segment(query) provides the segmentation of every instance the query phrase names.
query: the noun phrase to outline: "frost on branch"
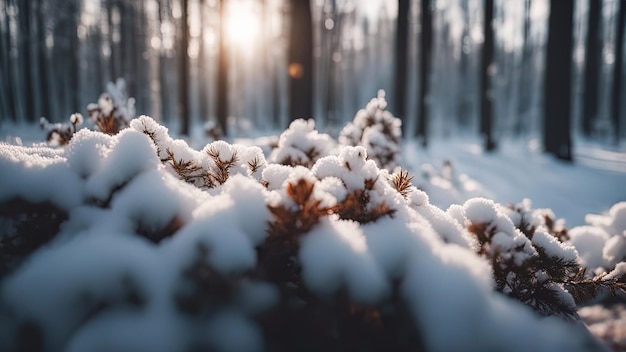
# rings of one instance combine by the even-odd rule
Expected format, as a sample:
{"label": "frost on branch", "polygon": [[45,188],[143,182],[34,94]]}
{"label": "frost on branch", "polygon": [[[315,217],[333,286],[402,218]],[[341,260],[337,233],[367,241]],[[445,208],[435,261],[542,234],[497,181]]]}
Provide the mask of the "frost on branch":
{"label": "frost on branch", "polygon": [[352,122],[347,124],[343,129],[339,137],[339,144],[346,146],[361,146],[365,147],[369,158],[375,160],[379,167],[391,170],[397,165],[399,154],[399,146],[401,135],[401,120],[393,116],[390,112],[386,110],[387,104],[384,91],[380,90],[377,98],[373,98],[366,106],[365,108],[358,111]]}

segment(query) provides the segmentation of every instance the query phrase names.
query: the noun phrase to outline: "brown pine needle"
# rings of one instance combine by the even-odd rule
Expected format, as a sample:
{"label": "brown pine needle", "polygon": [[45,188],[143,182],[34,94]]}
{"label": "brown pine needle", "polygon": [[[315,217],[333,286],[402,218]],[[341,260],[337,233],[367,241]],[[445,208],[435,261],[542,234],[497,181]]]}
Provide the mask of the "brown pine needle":
{"label": "brown pine needle", "polygon": [[400,170],[399,172],[393,175],[392,184],[398,193],[400,193],[406,199],[410,191],[411,183],[413,179],[413,176],[409,176],[408,170]]}

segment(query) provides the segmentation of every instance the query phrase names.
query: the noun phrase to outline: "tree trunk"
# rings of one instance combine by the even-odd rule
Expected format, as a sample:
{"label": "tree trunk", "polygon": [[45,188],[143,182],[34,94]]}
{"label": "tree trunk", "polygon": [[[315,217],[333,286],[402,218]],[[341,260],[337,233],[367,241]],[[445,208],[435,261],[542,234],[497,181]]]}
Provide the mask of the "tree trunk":
{"label": "tree trunk", "polygon": [[530,27],[531,21],[530,16],[531,4],[531,0],[525,0],[524,19],[522,54],[520,66],[521,72],[521,77],[519,81],[519,92],[520,96],[518,101],[517,110],[517,118],[514,129],[515,129],[515,133],[518,137],[522,135],[522,133],[528,129],[528,112],[530,108],[531,100],[531,95],[532,61],[532,48],[530,40]]}
{"label": "tree trunk", "polygon": [[179,50],[178,73],[178,113],[180,121],[180,133],[184,135],[189,135],[190,129],[189,98],[189,55],[188,57],[189,39],[188,10],[189,8],[188,0],[182,0],[181,5],[182,9],[181,26],[181,38]]}
{"label": "tree trunk", "polygon": [[49,67],[48,52],[46,44],[46,13],[47,13],[44,0],[38,0],[37,24],[38,30],[38,39],[37,39],[39,75],[40,83],[41,109],[41,115],[50,119],[52,113],[50,104],[49,83]]}
{"label": "tree trunk", "polygon": [[481,111],[480,130],[481,134],[484,139],[484,147],[486,151],[491,151],[495,149],[496,145],[493,136],[493,97],[491,77],[493,72],[494,58],[494,32],[493,28],[494,8],[494,0],[485,0],[484,9],[484,40],[481,61]]}
{"label": "tree trunk", "polygon": [[423,147],[427,146],[428,139],[429,101],[430,88],[429,88],[432,54],[432,46],[433,28],[431,6],[431,0],[421,0],[421,11],[422,21],[421,25],[420,60],[420,68],[419,72],[420,76],[419,95],[418,118],[416,128],[416,134],[421,140]]}
{"label": "tree trunk", "polygon": [[26,121],[31,122],[35,121],[35,98],[34,100],[35,92],[33,91],[32,58],[32,29],[31,18],[32,14],[31,7],[31,1],[20,1],[18,4],[19,27],[20,26],[19,32],[21,56],[22,68],[23,91],[22,95],[24,98],[24,111]]}
{"label": "tree trunk", "polygon": [[0,15],[2,18],[0,32],[0,71],[4,79],[0,79],[0,95],[1,93],[0,101],[1,107],[0,112],[4,118],[8,118],[12,120],[16,119],[15,101],[13,97],[13,91],[11,88],[11,81],[12,77],[10,74],[11,62],[10,53],[11,49],[10,30],[8,10],[8,1],[3,1]]}
{"label": "tree trunk", "polygon": [[596,0],[590,0],[589,5],[587,37],[585,55],[585,68],[583,90],[584,88],[582,116],[582,131],[584,135],[588,137],[592,135],[593,129],[593,124],[597,117],[598,109],[598,91],[599,57],[601,54],[601,41],[600,34],[602,1]]}
{"label": "tree trunk", "polygon": [[395,61],[395,81],[393,113],[403,121],[402,128],[404,133],[406,126],[405,112],[406,106],[407,71],[408,33],[408,27],[410,11],[410,0],[398,0],[398,9],[396,25]]}
{"label": "tree trunk", "polygon": [[[209,92],[208,86],[209,78],[208,72],[209,68],[208,61],[208,55],[206,55],[207,48],[204,43],[205,43],[204,37],[200,35],[199,42],[198,69],[198,74],[199,78],[198,83],[198,92],[199,110],[200,120],[204,122],[208,120],[209,114],[209,106],[208,102],[209,100],[208,96]],[[203,31],[207,23],[206,14],[206,0],[200,0],[199,4],[200,10],[200,15],[199,13],[201,30]]]}
{"label": "tree trunk", "polygon": [[291,16],[288,47],[289,99],[289,119],[293,120],[297,118],[313,118],[313,40],[312,17],[310,4],[310,0],[290,0]]}
{"label": "tree trunk", "polygon": [[613,123],[614,133],[614,139],[615,143],[619,143],[621,125],[620,124],[621,103],[620,94],[622,90],[623,59],[624,27],[626,20],[626,2],[622,0],[617,2],[619,7],[617,23],[615,24],[616,32],[615,55],[615,59],[611,97],[611,118]]}
{"label": "tree trunk", "polygon": [[227,116],[228,118],[228,55],[228,49],[226,41],[226,0],[221,0],[219,4],[220,18],[218,57],[217,79],[216,92],[216,112],[218,124],[221,129],[224,136],[228,136]]}
{"label": "tree trunk", "polygon": [[572,37],[574,4],[574,0],[551,0],[548,33],[546,71],[544,93],[543,140],[544,150],[562,160],[572,161],[571,118],[571,86],[572,48],[573,42]]}

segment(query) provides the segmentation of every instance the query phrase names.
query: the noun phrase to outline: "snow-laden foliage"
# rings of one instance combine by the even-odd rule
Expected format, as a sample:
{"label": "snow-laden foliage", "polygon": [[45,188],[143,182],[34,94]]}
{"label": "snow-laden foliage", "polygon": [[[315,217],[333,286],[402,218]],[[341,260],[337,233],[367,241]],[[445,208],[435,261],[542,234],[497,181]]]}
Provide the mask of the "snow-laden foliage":
{"label": "snow-laden foliage", "polygon": [[[120,78],[115,82],[109,82],[106,88],[106,92],[102,93],[97,102],[89,104],[86,109],[95,130],[111,135],[114,135],[123,129],[129,126],[129,122],[135,117],[135,102],[134,98],[127,98],[126,93],[126,84],[124,80]],[[47,143],[52,146],[66,145],[73,137],[84,120],[82,114],[78,113],[73,113],[69,119],[69,123],[50,123],[45,117],[41,117],[40,122],[40,127],[45,131]]]}
{"label": "snow-laden foliage", "polygon": [[178,175],[179,178],[198,187],[205,188],[213,188],[224,183],[231,174],[243,174],[259,180],[267,163],[262,151],[259,147],[248,147],[240,145],[232,145],[220,140],[208,144],[200,151],[192,150],[183,139],[174,140],[169,136],[167,128],[156,123],[151,117],[142,116],[133,120],[130,125],[131,129],[144,133],[151,139],[156,147],[158,157],[167,169]]}
{"label": "snow-laden foliage", "polygon": [[310,167],[321,157],[329,154],[334,147],[335,143],[333,139],[327,134],[319,133],[315,128],[315,123],[313,119],[306,120],[302,119],[297,119],[290,123],[290,127],[280,135],[277,148],[273,150],[270,156],[270,161],[275,163],[294,166],[298,165]]}
{"label": "snow-laden foliage", "polygon": [[[600,348],[581,326],[555,317],[543,317],[509,295],[544,314],[571,317],[574,301],[565,288],[578,258],[577,251],[561,242],[530,205],[509,209],[485,199],[474,199],[444,211],[430,204],[428,195],[411,184],[411,177],[402,169],[392,174],[372,160],[364,146],[344,146],[333,155],[320,155],[307,166],[268,163],[261,149],[216,141],[197,151],[169,136],[167,129],[146,116],[132,120],[129,127],[112,136],[84,129],[76,133],[64,149],[0,145],[0,220],[2,224],[0,288],[0,350],[93,351],[169,351],[210,350],[227,351],[286,350],[587,351]],[[604,280],[614,282],[625,272],[622,264]],[[304,136],[313,137],[311,129]]]}
{"label": "snow-laden foliage", "polygon": [[63,145],[67,144],[77,130],[77,127],[83,123],[83,116],[79,113],[75,113],[70,116],[69,123],[50,123],[45,117],[41,117],[40,122],[40,126],[46,133],[46,140],[49,145],[54,146]]}
{"label": "snow-laden foliage", "polygon": [[340,144],[346,146],[361,146],[365,147],[369,158],[375,160],[378,166],[390,170],[396,167],[399,161],[399,144],[401,136],[401,120],[393,116],[392,112],[386,111],[387,103],[384,90],[380,90],[377,97],[372,99],[365,107],[357,112],[352,122],[347,124],[340,133],[339,140]]}
{"label": "snow-laden foliage", "polygon": [[99,131],[112,135],[127,127],[131,119],[135,117],[135,102],[134,98],[128,98],[126,94],[126,84],[124,79],[119,78],[114,82],[109,82],[106,88],[106,92],[102,93],[97,102],[98,103],[92,103],[87,106],[87,112],[95,127]]}

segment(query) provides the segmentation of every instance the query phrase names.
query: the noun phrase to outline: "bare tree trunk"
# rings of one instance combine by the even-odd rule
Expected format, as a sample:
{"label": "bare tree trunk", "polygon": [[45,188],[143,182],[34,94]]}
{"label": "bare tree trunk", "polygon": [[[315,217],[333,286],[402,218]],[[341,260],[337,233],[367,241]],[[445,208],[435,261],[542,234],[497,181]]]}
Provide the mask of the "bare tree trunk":
{"label": "bare tree trunk", "polygon": [[33,89],[32,60],[32,29],[31,18],[32,14],[31,7],[31,1],[19,1],[18,6],[19,25],[20,49],[22,66],[21,67],[22,71],[23,91],[22,95],[24,98],[24,111],[26,120],[32,123],[35,119],[35,98],[34,100],[35,93]]}
{"label": "bare tree trunk", "polygon": [[588,137],[592,135],[594,122],[597,118],[598,110],[598,103],[599,57],[601,54],[601,41],[600,34],[602,1],[596,0],[590,0],[589,5],[587,38],[585,54],[585,69],[583,89],[584,88],[582,116],[582,131],[584,135]]}
{"label": "bare tree trunk", "polygon": [[310,0],[290,0],[291,15],[288,50],[289,94],[289,119],[292,120],[298,118],[309,118],[313,117],[313,40],[312,17],[310,4]]}
{"label": "bare tree trunk", "polygon": [[493,136],[493,96],[491,79],[494,62],[494,39],[493,22],[494,0],[485,0],[484,9],[484,40],[482,52],[481,67],[481,116],[480,131],[484,139],[484,147],[486,151],[491,151],[495,149],[496,145]]}
{"label": "bare tree trunk", "polygon": [[[171,113],[170,94],[168,80],[168,65],[169,61],[167,57],[166,49],[161,46],[159,53],[159,60],[158,64],[159,68],[159,78],[161,109],[161,117],[164,121],[169,122]],[[165,15],[168,11],[167,0],[158,0],[158,17],[159,27],[167,20],[170,20]],[[161,44],[164,42],[164,37],[161,28],[159,28]]]}
{"label": "bare tree trunk", "polygon": [[410,0],[398,0],[398,10],[396,26],[395,61],[395,75],[394,100],[393,113],[403,121],[402,128],[404,133],[406,126],[406,118],[405,114],[406,108],[407,69],[408,37],[408,27],[410,11]]}
{"label": "bare tree trunk", "polygon": [[528,129],[528,117],[527,115],[530,108],[531,100],[531,95],[532,59],[532,47],[530,41],[530,20],[531,0],[525,0],[524,19],[523,38],[521,64],[520,62],[521,76],[519,82],[519,93],[520,95],[517,106],[517,113],[516,122],[514,128],[516,136],[519,136]]}
{"label": "bare tree trunk", "polygon": [[181,38],[179,50],[178,73],[178,113],[181,125],[180,129],[180,133],[184,135],[189,135],[190,129],[189,96],[189,58],[188,54],[189,40],[188,9],[188,0],[182,0],[181,7],[182,7],[181,28]]}
{"label": "bare tree trunk", "polygon": [[2,8],[0,12],[0,15],[2,19],[0,31],[0,73],[4,79],[0,79],[0,106],[0,112],[4,118],[8,118],[12,120],[16,120],[15,102],[13,95],[13,91],[11,88],[11,81],[12,77],[10,73],[11,63],[10,53],[11,49],[10,27],[9,22],[8,0],[2,1]]}
{"label": "bare tree trunk", "polygon": [[546,72],[544,94],[543,140],[544,150],[562,160],[572,161],[571,120],[571,69],[572,65],[571,56],[573,44],[572,36],[574,4],[574,0],[551,0],[548,33]]}
{"label": "bare tree trunk", "polygon": [[221,129],[223,134],[227,137],[228,133],[227,119],[228,117],[228,101],[229,97],[228,92],[229,85],[228,78],[228,49],[226,41],[226,0],[221,0],[219,4],[220,18],[218,57],[217,79],[216,92],[216,113],[218,124]]}
{"label": "bare tree trunk", "polygon": [[50,118],[52,113],[50,104],[49,81],[49,67],[48,52],[46,44],[46,32],[47,28],[45,18],[45,14],[47,13],[44,0],[38,0],[37,23],[38,31],[37,46],[38,50],[37,55],[38,55],[38,59],[37,63],[39,67],[40,92],[41,102],[41,115]]}
{"label": "bare tree trunk", "polygon": [[621,103],[620,94],[622,90],[623,61],[624,31],[624,26],[626,22],[626,4],[624,0],[618,0],[618,18],[615,27],[616,31],[615,54],[615,64],[613,73],[613,77],[611,97],[611,118],[613,123],[615,144],[619,142],[621,125],[620,124]]}
{"label": "bare tree trunk", "polygon": [[[199,42],[200,43],[198,61],[198,75],[199,73],[198,88],[199,112],[201,121],[207,121],[209,116],[208,91],[209,93],[208,84],[208,67],[206,51],[207,49],[204,43],[204,39],[201,35]],[[199,4],[200,10],[200,22],[201,30],[204,30],[207,21],[206,16],[206,0],[200,0]]]}
{"label": "bare tree trunk", "polygon": [[428,143],[429,110],[430,80],[432,53],[433,25],[431,7],[431,0],[421,0],[421,11],[422,21],[421,25],[420,60],[420,68],[419,72],[420,76],[419,95],[418,118],[416,128],[416,134],[421,140],[422,145],[426,147]]}

